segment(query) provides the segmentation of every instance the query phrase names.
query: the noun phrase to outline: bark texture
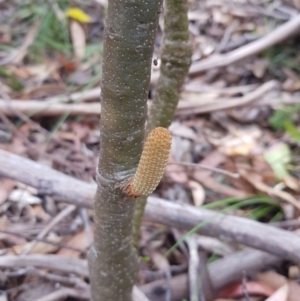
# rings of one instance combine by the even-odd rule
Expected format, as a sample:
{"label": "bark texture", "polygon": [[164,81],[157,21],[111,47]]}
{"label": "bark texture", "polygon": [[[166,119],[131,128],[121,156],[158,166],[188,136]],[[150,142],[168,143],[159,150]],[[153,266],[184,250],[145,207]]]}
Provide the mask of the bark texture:
{"label": "bark texture", "polygon": [[[152,105],[150,109],[147,125],[147,132],[150,132],[153,128],[160,127],[169,127],[172,121],[179,99],[182,86],[191,64],[192,47],[189,37],[187,11],[188,13],[188,4],[187,0],[166,0],[164,8],[164,34],[162,44],[161,60],[160,77],[159,77]],[[137,200],[135,213],[133,234],[134,240],[134,244],[137,245],[140,226],[146,203],[146,196]]]}
{"label": "bark texture", "polygon": [[172,121],[180,96],[180,92],[191,63],[192,48],[190,38],[189,40],[188,21],[187,15],[188,9],[187,0],[166,0],[164,10],[164,35],[162,45],[160,77],[159,77],[152,105],[150,109],[147,127],[148,132],[156,127],[169,127]]}
{"label": "bark texture", "polygon": [[137,166],[142,151],[144,136],[144,130],[147,113],[147,96],[150,79],[150,69],[160,5],[160,0],[110,0],[108,4],[107,17],[104,39],[104,44],[101,104],[102,108],[100,131],[100,156],[97,174],[97,190],[95,198],[95,229],[94,244],[89,253],[89,264],[91,279],[93,301],[131,301],[131,296],[136,270],[137,261],[135,251],[132,246],[132,222],[135,204],[135,200],[124,195],[116,188],[118,183],[133,175]]}

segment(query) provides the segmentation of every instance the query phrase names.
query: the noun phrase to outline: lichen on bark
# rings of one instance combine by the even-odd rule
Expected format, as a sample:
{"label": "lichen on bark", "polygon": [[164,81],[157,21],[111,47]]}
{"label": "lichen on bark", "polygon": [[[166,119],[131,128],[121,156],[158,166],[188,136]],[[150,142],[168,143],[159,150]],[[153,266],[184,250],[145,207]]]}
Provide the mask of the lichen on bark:
{"label": "lichen on bark", "polygon": [[[156,127],[169,127],[172,121],[179,99],[182,86],[191,64],[192,46],[189,37],[187,12],[188,12],[188,0],[165,0],[164,13],[164,34],[162,43],[160,75],[158,81],[155,93],[150,110],[147,125],[147,133]],[[146,203],[146,197],[138,198],[135,211],[133,235],[134,237],[134,245],[137,246],[138,236],[141,221]]]}
{"label": "lichen on bark", "polygon": [[164,10],[164,34],[162,43],[160,75],[158,81],[152,104],[150,110],[147,125],[147,132],[158,126],[167,127],[171,124],[180,96],[180,92],[189,69],[191,62],[192,49],[191,42],[189,38],[188,24],[188,20],[187,16],[188,8],[187,0],[166,0]]}
{"label": "lichen on bark", "polygon": [[162,0],[110,0],[108,4],[106,24],[104,38],[101,105],[102,109],[100,127],[100,155],[97,173],[97,192],[95,196],[95,221],[94,244],[89,253],[89,266],[93,301],[131,301],[131,295],[137,265],[136,254],[132,246],[132,223],[135,204],[135,200],[124,195],[116,185],[134,174],[142,151],[144,136],[144,130],[147,113],[147,95],[149,86],[151,61],[160,5]]}

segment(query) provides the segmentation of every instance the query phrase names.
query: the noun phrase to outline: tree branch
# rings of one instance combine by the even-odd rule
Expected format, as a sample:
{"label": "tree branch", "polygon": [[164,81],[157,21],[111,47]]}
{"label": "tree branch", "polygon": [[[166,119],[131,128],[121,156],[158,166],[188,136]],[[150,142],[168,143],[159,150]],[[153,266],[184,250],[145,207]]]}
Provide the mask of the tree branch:
{"label": "tree branch", "polygon": [[191,63],[192,47],[189,37],[187,12],[188,10],[187,0],[166,0],[164,10],[164,34],[162,43],[160,77],[159,77],[152,105],[149,111],[149,115],[147,125],[147,131],[149,131],[156,127],[169,127],[173,118],[179,99],[182,86]]}
{"label": "tree branch", "polygon": [[193,63],[188,73],[192,75],[214,68],[225,67],[229,65],[245,58],[249,56],[254,55],[264,50],[281,42],[289,37],[294,34],[299,32],[300,22],[300,13],[292,18],[287,22],[275,29],[263,37],[255,41],[245,45],[237,49],[225,54],[219,55],[214,55],[206,59]]}
{"label": "tree branch", "polygon": [[[224,214],[209,210],[202,209],[187,205],[183,205],[170,202],[154,197],[149,197],[145,212],[145,218],[151,221],[186,230],[190,230],[195,227],[199,227],[194,231],[210,236],[232,241],[270,253],[296,262],[300,262],[300,237],[288,231],[278,229],[272,226],[261,223],[244,218]],[[35,162],[10,153],[0,149],[0,175],[14,179],[36,188],[41,192],[58,197],[63,201],[74,204],[78,206],[90,208],[93,206],[93,196],[96,189],[95,185],[86,183],[78,180]],[[67,191],[65,187],[69,188]]]}
{"label": "tree branch", "polygon": [[[241,275],[243,270],[247,271],[247,274],[253,273],[266,268],[280,264],[281,260],[277,257],[264,252],[247,248],[247,249],[232,254],[208,264],[208,270],[214,289],[219,290],[224,286],[235,280],[241,280]],[[75,274],[79,276],[88,277],[88,269],[86,260],[75,258],[71,258],[63,256],[47,254],[36,254],[32,255],[19,256],[11,255],[5,255],[0,257],[0,268],[11,269],[32,267],[44,269],[61,273],[71,274]],[[169,288],[166,288],[166,280],[162,279],[143,285],[139,288],[143,291],[150,300],[161,301],[165,301],[165,292],[170,289],[172,296],[176,297],[178,301],[188,297],[188,278],[187,274],[182,274],[172,278]],[[133,300],[137,300],[142,301],[138,291],[134,288],[133,293]],[[159,297],[157,294],[159,291]]]}
{"label": "tree branch", "polygon": [[[164,8],[164,34],[162,43],[160,76],[159,77],[153,102],[150,108],[147,124],[147,133],[157,127],[169,127],[173,118],[179,99],[181,89],[191,63],[192,47],[189,37],[187,11],[188,13],[188,5],[187,0],[166,0]],[[134,244],[137,246],[140,225],[147,199],[146,196],[137,200],[134,219],[133,236]]]}
{"label": "tree branch", "polygon": [[[246,248],[245,250],[233,253],[233,254],[217,260],[207,265],[209,275],[214,289],[218,291],[224,286],[235,280],[240,280],[243,271],[247,271],[248,275],[267,268],[278,265],[282,262],[278,257],[260,251]],[[165,301],[167,291],[171,291],[171,295],[175,297],[171,301],[180,301],[188,297],[189,293],[189,283],[188,274],[182,274],[172,278],[169,287],[167,287],[166,279],[157,280],[143,285],[140,288],[151,301]]]}
{"label": "tree branch", "polygon": [[142,1],[134,0],[111,0],[108,4],[107,16],[104,37],[103,64],[101,104],[102,108],[100,128],[100,156],[97,174],[97,190],[95,198],[95,223],[94,244],[89,253],[89,263],[91,282],[92,297],[94,301],[131,301],[131,295],[136,273],[137,257],[132,246],[132,223],[135,203],[135,199],[127,197],[118,189],[116,184],[123,181],[134,173],[142,151],[144,136],[144,129],[147,113],[147,97],[150,80],[150,69],[160,5],[160,0],[146,0]]}

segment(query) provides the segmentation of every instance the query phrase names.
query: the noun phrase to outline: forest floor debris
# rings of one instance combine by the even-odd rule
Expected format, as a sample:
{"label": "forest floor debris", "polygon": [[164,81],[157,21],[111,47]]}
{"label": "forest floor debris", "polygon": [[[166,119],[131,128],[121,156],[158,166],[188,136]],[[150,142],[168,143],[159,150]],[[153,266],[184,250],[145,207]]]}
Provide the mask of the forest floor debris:
{"label": "forest floor debris", "polygon": [[[300,129],[300,69],[299,40],[300,6],[297,0],[271,1],[251,1],[191,0],[189,4],[189,28],[193,45],[192,65],[181,96],[174,120],[170,128],[173,138],[170,160],[161,184],[149,199],[140,236],[139,261],[139,272],[133,296],[133,300],[178,301],[204,297],[208,300],[285,301],[297,301],[300,294],[300,239],[299,235],[300,181],[299,157]],[[33,6],[27,1],[14,1],[0,2],[0,252],[0,299],[17,301],[26,300],[90,300],[86,254],[91,245],[93,230],[92,202],[95,189],[96,165],[99,153],[99,123],[101,116],[100,91],[102,50],[104,19],[107,1],[91,0],[81,3],[74,1],[75,7],[69,7],[67,2],[41,1]],[[148,104],[150,106],[159,72],[162,21],[157,35]],[[197,277],[203,277],[202,290],[197,290]]]}

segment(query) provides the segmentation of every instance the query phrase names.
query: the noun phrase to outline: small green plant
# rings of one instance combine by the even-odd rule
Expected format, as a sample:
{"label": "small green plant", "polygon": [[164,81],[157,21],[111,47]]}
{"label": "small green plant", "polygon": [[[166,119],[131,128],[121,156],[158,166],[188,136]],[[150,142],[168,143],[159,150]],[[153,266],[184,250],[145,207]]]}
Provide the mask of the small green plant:
{"label": "small green plant", "polygon": [[23,90],[24,86],[18,79],[18,78],[9,72],[7,71],[2,67],[0,67],[0,81],[2,77],[8,86],[12,89],[16,91],[18,91]]}
{"label": "small green plant", "polygon": [[285,106],[281,108],[274,111],[272,115],[268,120],[270,124],[274,129],[279,130],[285,130],[295,142],[300,143],[300,132],[298,128],[296,127],[295,122],[299,122],[300,104],[297,104],[289,106]]}
{"label": "small green plant", "polygon": [[[229,211],[249,206],[258,205],[258,207],[254,207],[254,209],[249,209],[246,214],[247,217],[252,219],[257,220],[276,210],[275,216],[271,217],[272,221],[278,220],[278,211],[280,211],[279,203],[271,198],[263,196],[249,196],[245,198],[237,197],[229,198],[213,202],[202,206],[202,208],[209,209],[213,209],[220,208],[212,218],[201,222],[183,235],[164,255],[167,257],[172,254],[172,252],[178,248],[181,243],[183,243],[186,238],[195,233],[210,222],[213,218],[217,218],[220,213],[225,213]],[[276,219],[273,218],[276,216]]]}
{"label": "small green plant", "polygon": [[141,262],[149,262],[150,261],[150,257],[148,256],[140,256],[139,259]]}
{"label": "small green plant", "polygon": [[286,43],[274,46],[267,49],[262,52],[262,57],[269,61],[269,72],[274,76],[280,79],[284,76],[283,72],[281,70],[282,67],[290,68],[297,73],[300,74],[300,65],[295,62],[299,62],[298,53],[298,46],[294,40],[291,40]]}

